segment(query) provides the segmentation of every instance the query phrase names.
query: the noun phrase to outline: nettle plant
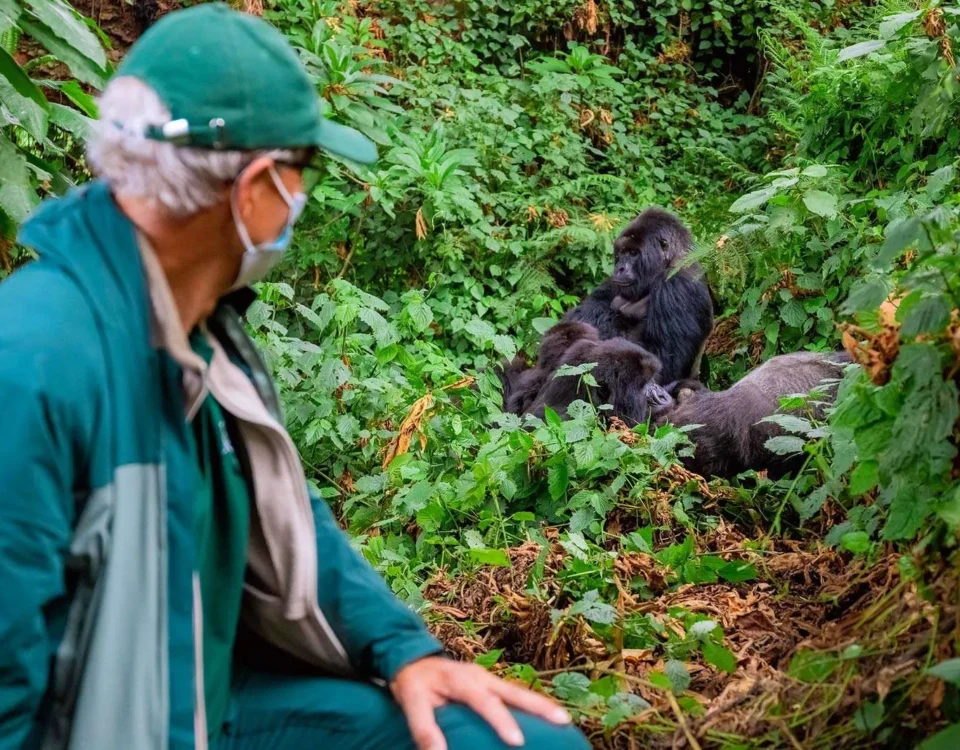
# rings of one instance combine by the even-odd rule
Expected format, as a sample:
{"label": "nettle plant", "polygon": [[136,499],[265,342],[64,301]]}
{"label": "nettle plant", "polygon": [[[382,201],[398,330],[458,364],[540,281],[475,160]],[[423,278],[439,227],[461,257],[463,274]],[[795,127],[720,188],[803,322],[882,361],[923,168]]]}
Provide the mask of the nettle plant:
{"label": "nettle plant", "polygon": [[828,348],[835,339],[835,309],[848,291],[862,262],[872,251],[862,209],[856,207],[859,202],[845,190],[842,171],[834,165],[815,164],[772,172],[762,179],[763,186],[737,199],[729,209],[740,216],[712,247],[704,248],[693,255],[707,266],[719,295],[738,298],[740,333],[746,337],[762,334],[764,355],[804,348]]}
{"label": "nettle plant", "polygon": [[[954,205],[938,207],[924,214],[902,219],[887,226],[885,241],[874,263],[874,272],[857,285],[846,304],[848,312],[858,315],[858,326],[848,329],[848,347],[864,365],[864,371],[844,386],[832,423],[836,453],[835,472],[841,474],[851,469],[844,491],[854,504],[865,498],[867,505],[853,505],[841,533],[858,532],[866,549],[876,537],[886,540],[911,540],[925,527],[936,536],[944,526],[954,532],[960,523],[960,485],[957,480],[958,377],[960,362],[960,209]],[[892,292],[897,302],[895,315],[877,309]],[[943,522],[940,526],[925,523],[934,515]]]}
{"label": "nettle plant", "polygon": [[[13,264],[26,256],[8,256],[8,246],[15,234],[16,228],[46,195],[63,193],[87,174],[82,163],[82,142],[91,135],[97,108],[89,91],[101,90],[111,70],[104,47],[108,42],[95,24],[85,19],[61,0],[0,0],[0,169],[0,278],[11,270]],[[22,64],[14,57],[27,38],[42,46],[40,53]],[[75,78],[51,80],[43,75],[61,62]]]}

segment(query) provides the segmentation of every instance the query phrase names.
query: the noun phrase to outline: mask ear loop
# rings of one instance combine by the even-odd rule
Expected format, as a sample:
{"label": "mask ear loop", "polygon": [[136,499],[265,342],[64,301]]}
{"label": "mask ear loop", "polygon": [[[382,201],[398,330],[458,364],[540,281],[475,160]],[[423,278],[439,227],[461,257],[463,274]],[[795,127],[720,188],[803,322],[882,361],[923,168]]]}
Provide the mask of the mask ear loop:
{"label": "mask ear loop", "polygon": [[292,196],[283,182],[274,164],[269,169],[271,177],[278,191],[287,204],[289,211],[287,222],[287,232],[291,229],[304,210],[306,203],[306,197],[302,192]]}

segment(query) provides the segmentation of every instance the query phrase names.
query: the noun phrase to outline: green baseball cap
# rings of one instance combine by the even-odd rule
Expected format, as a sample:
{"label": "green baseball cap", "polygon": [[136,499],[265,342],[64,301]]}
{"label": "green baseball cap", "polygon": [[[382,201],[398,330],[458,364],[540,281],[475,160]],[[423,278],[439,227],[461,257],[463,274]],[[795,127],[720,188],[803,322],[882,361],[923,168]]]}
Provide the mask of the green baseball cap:
{"label": "green baseball cap", "polygon": [[362,164],[376,161],[376,145],[357,130],[337,124],[321,115],[317,92],[291,45],[281,33],[262,19],[232,10],[222,3],[210,3],[172,12],[158,21],[132,46],[115,75],[135,77],[152,88],[171,112],[171,121],[148,129],[148,137],[190,147],[243,150],[261,150],[317,147]]}

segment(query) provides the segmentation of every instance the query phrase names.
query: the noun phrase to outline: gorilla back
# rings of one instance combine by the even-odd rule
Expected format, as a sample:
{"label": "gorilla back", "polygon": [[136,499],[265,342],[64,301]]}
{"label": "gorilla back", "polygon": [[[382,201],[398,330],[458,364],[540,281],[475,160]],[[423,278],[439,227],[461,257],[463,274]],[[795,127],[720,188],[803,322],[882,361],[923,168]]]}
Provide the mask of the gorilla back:
{"label": "gorilla back", "polygon": [[642,347],[659,359],[662,365],[657,382],[666,383],[689,377],[695,377],[705,341],[713,326],[713,305],[705,278],[698,264],[692,264],[675,271],[678,264],[692,249],[691,234],[676,217],[658,208],[649,208],[636,217],[623,231],[614,243],[615,272],[575,308],[564,315],[563,322],[584,322],[596,328],[601,339],[623,338]]}
{"label": "gorilla back", "polygon": [[[683,461],[688,468],[706,477],[714,476],[729,477],[750,469],[767,469],[771,477],[776,478],[788,472],[799,471],[803,462],[803,456],[780,456],[765,448],[766,440],[783,433],[775,423],[760,421],[778,412],[780,398],[798,393],[806,394],[827,379],[838,379],[842,377],[844,366],[852,361],[845,352],[829,353],[798,352],[774,357],[749,373],[727,390],[714,392],[705,389],[693,390],[680,387],[675,404],[657,413],[656,424],[672,423],[677,426],[702,425],[688,433],[696,447],[694,457]],[[836,385],[829,387],[814,409],[814,417],[822,420],[827,405],[836,398]]]}

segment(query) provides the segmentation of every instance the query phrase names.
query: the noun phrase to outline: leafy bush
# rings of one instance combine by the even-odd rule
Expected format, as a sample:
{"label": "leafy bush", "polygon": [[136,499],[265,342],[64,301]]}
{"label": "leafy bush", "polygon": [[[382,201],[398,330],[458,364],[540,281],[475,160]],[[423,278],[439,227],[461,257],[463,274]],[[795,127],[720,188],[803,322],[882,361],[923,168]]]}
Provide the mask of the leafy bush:
{"label": "leafy bush", "polygon": [[[89,90],[101,88],[110,70],[98,29],[61,0],[0,0],[0,171],[0,274],[10,271],[12,261],[7,250],[17,226],[40,201],[43,194],[63,192],[86,173],[82,167],[76,168],[81,143],[89,136],[97,110]],[[24,61],[25,56],[14,57],[25,33],[47,52]],[[36,79],[33,74],[62,63],[73,77],[65,80],[42,76]]]}
{"label": "leafy bush", "polygon": [[[956,189],[957,12],[938,3],[676,0],[605,2],[589,0],[272,1],[264,12],[296,46],[328,114],[360,129],[379,144],[381,160],[367,169],[329,157],[306,175],[311,200],[286,263],[246,316],[280,383],[288,423],[310,477],[365,555],[457,654],[554,694],[572,707],[597,744],[685,742],[690,745],[837,747],[911,743],[955,719],[955,644],[941,624],[956,621],[960,335],[960,203]],[[709,353],[713,385],[726,384],[766,357],[784,351],[848,349],[855,360],[826,423],[803,416],[811,396],[790,395],[770,449],[806,456],[798,476],[775,482],[753,471],[728,482],[688,474],[678,461],[693,449],[685,431],[602,425],[598,405],[577,403],[566,422],[549,411],[543,420],[501,414],[494,363],[522,351],[532,354],[541,333],[610,271],[612,237],[636,212],[653,203],[670,207],[690,223],[721,310]],[[40,197],[86,175],[77,145],[96,110],[91,97],[108,71],[100,33],[57,0],[0,0],[0,218],[5,239]],[[52,54],[27,60],[22,31]]]}

